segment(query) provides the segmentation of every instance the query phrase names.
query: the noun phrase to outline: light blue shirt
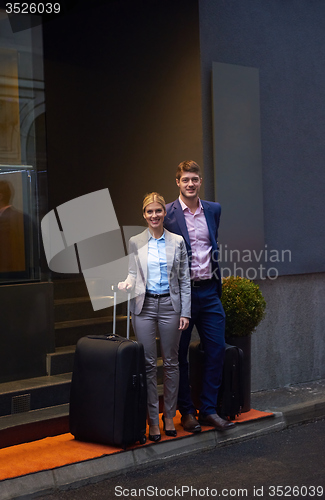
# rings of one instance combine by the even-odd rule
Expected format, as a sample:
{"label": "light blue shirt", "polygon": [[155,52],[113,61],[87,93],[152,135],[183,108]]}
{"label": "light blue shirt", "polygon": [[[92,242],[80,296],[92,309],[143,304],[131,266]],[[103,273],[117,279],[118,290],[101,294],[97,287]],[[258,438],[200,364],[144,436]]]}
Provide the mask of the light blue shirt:
{"label": "light blue shirt", "polygon": [[169,292],[169,286],[167,272],[166,247],[165,246],[165,233],[158,239],[154,239],[149,230],[148,249],[147,281],[146,289],[149,293],[162,294]]}

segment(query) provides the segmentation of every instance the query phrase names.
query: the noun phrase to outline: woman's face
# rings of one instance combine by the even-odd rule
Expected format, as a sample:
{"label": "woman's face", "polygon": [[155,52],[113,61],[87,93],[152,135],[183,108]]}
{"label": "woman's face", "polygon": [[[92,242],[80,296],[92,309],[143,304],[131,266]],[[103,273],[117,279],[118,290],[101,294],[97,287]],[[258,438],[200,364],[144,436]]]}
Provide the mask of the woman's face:
{"label": "woman's face", "polygon": [[146,206],[145,210],[143,215],[148,225],[149,229],[153,229],[154,230],[159,229],[163,229],[163,223],[166,212],[161,204],[157,202],[152,202]]}

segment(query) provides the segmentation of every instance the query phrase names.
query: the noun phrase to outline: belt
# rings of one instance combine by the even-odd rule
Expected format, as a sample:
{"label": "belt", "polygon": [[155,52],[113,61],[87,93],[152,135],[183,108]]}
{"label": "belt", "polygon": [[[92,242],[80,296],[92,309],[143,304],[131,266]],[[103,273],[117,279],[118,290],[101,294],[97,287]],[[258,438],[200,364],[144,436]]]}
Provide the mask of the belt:
{"label": "belt", "polygon": [[215,280],[211,279],[205,279],[203,280],[191,280],[191,285],[193,288],[197,288],[207,286],[213,282]]}
{"label": "belt", "polygon": [[155,294],[148,292],[146,292],[146,297],[155,298],[161,298],[170,296],[170,293],[159,294]]}

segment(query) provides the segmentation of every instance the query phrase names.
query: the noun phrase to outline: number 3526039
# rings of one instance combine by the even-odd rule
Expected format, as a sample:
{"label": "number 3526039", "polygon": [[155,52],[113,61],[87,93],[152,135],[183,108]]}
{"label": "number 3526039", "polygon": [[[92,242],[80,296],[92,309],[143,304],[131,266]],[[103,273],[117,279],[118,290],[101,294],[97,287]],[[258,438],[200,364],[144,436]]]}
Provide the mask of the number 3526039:
{"label": "number 3526039", "polygon": [[49,2],[41,3],[43,2],[33,3],[24,3],[14,2],[12,3],[6,3],[6,13],[9,14],[49,14],[56,13],[56,14],[60,13],[60,9],[61,7],[59,2],[53,3]]}

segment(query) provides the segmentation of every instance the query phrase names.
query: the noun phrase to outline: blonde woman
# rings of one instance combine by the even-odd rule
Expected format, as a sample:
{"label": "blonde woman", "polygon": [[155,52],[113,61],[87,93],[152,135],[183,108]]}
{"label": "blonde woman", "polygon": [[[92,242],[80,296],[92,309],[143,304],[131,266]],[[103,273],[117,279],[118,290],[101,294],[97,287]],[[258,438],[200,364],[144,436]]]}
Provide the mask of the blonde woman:
{"label": "blonde woman", "polygon": [[131,301],[132,324],[138,341],[144,345],[146,367],[149,433],[149,439],[155,442],[159,441],[161,437],[159,426],[159,402],[157,390],[157,362],[156,333],[158,327],[163,363],[164,398],[163,420],[165,434],[171,436],[176,436],[173,418],[175,416],[179,381],[178,350],[181,333],[188,327],[191,308],[191,291],[187,253],[183,237],[169,232],[162,226],[166,214],[165,201],[163,197],[154,191],[144,198],[142,210],[148,226],[142,233],[131,238],[129,242],[129,272],[125,281],[120,282],[118,286],[120,290],[134,290],[135,296]]}

